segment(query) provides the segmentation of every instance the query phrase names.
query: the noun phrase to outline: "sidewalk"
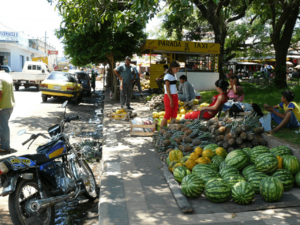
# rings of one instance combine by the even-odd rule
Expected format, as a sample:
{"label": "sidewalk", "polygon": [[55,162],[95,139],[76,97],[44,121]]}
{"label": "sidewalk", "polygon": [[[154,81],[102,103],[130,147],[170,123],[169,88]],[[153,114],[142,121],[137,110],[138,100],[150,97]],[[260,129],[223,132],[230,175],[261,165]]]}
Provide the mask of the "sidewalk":
{"label": "sidewalk", "polygon": [[[99,224],[102,225],[137,225],[170,224],[174,225],[185,224],[190,224],[247,225],[282,224],[291,225],[300,223],[300,207],[273,209],[238,213],[234,214],[224,211],[224,205],[212,203],[206,205],[200,204],[203,197],[195,199],[188,199],[194,210],[193,213],[186,214],[182,213],[178,206],[160,169],[162,162],[152,146],[152,138],[148,137],[131,137],[129,131],[130,122],[126,121],[109,121],[107,114],[112,109],[120,107],[120,103],[111,101],[107,92],[105,103],[104,133],[103,154],[103,174],[101,180],[101,186],[99,204]],[[150,116],[151,112],[143,103],[133,103],[132,107],[137,110],[138,117],[143,117]],[[294,188],[289,193],[294,194],[293,197],[300,198],[299,189]]]}

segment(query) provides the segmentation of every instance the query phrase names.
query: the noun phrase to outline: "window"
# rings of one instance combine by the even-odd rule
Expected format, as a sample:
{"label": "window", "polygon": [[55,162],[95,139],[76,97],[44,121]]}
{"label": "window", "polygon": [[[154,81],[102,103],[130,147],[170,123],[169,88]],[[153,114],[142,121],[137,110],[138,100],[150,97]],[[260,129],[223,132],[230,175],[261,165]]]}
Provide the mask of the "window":
{"label": "window", "polygon": [[32,65],[28,65],[28,70],[32,70]]}
{"label": "window", "polygon": [[41,66],[39,65],[37,65],[37,70],[41,70]]}
{"label": "window", "polygon": [[37,70],[36,66],[37,67],[38,66],[34,65],[32,66],[32,70]]}
{"label": "window", "polygon": [[30,57],[27,57],[27,61],[30,61],[29,58]]}
{"label": "window", "polygon": [[213,71],[214,69],[214,56],[212,55],[190,55],[186,56],[186,67],[187,71],[191,72],[194,71],[196,72],[201,71]]}
{"label": "window", "polygon": [[88,77],[86,73],[77,73],[77,77],[82,80],[88,80]]}

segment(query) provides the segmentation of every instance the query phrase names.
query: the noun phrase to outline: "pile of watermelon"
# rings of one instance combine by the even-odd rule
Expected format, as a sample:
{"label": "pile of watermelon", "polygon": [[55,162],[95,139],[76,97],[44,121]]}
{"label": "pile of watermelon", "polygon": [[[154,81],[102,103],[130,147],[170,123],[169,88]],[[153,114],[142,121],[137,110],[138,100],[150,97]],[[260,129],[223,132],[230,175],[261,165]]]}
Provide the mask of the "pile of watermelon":
{"label": "pile of watermelon", "polygon": [[204,193],[207,199],[213,202],[225,202],[231,197],[237,204],[250,204],[253,200],[256,194],[260,194],[265,201],[270,202],[275,202],[280,200],[284,191],[288,191],[296,185],[300,188],[300,163],[298,159],[292,155],[292,151],[286,146],[280,146],[269,149],[265,146],[257,146],[253,148],[237,149],[227,154],[223,149],[215,144],[211,144],[202,149],[196,150],[188,156],[183,157],[182,152],[177,149],[170,152],[167,161],[168,166],[174,177],[181,185],[183,194],[189,197],[198,197]]}

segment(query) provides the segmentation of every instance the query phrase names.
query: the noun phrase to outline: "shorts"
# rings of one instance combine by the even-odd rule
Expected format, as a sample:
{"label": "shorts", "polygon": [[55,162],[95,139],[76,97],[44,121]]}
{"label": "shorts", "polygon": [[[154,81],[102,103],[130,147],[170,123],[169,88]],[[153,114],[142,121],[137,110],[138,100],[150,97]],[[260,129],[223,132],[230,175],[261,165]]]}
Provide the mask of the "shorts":
{"label": "shorts", "polygon": [[171,95],[172,97],[174,106],[172,108],[170,105],[170,100],[167,94],[165,94],[164,97],[165,112],[164,119],[170,120],[168,119],[172,118],[176,118],[177,117],[178,105],[178,96],[177,94],[173,94]]}
{"label": "shorts", "polygon": [[[199,115],[200,115],[201,111],[192,111],[194,112],[190,112],[185,115],[185,119],[198,119]],[[209,114],[211,113],[206,112],[204,113],[202,118],[204,119],[208,119],[207,120],[212,118],[216,116],[214,115]]]}
{"label": "shorts", "polygon": [[[294,113],[291,110],[291,115],[289,123],[286,126],[285,124],[285,128],[298,128],[300,126],[300,122],[297,119]],[[283,118],[280,117],[273,113],[271,113],[271,118],[276,122],[274,123],[280,124],[283,119]],[[275,111],[279,112],[279,111],[275,109]]]}

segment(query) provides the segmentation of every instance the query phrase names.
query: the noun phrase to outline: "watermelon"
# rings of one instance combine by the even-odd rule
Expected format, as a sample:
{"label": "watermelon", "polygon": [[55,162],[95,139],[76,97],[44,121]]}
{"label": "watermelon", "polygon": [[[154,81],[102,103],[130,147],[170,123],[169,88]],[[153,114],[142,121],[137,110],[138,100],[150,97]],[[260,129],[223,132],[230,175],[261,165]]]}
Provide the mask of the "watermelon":
{"label": "watermelon", "polygon": [[196,164],[198,165],[194,166],[192,170],[192,174],[195,174],[200,173],[204,171],[213,171],[209,165],[207,164]]}
{"label": "watermelon", "polygon": [[198,177],[192,174],[189,174],[182,179],[181,186],[182,193],[188,197],[198,197],[203,193],[204,189],[204,181],[203,181]]}
{"label": "watermelon", "polygon": [[245,181],[245,178],[241,175],[233,175],[227,174],[229,175],[226,175],[222,177],[223,179],[224,180],[229,184],[231,188],[237,183],[240,182]]}
{"label": "watermelon", "polygon": [[209,200],[213,202],[225,202],[229,197],[231,193],[231,189],[228,183],[222,179],[220,178],[216,178],[218,179],[213,179],[207,182],[205,186],[205,195],[207,198]]}
{"label": "watermelon", "polygon": [[219,168],[218,165],[217,165],[213,163],[208,163],[207,165],[213,170],[217,172],[219,172]]}
{"label": "watermelon", "polygon": [[292,153],[291,149],[287,148],[289,147],[283,146],[277,146],[279,147],[274,147],[270,149],[270,152],[274,154],[276,156],[291,155],[292,155]]}
{"label": "watermelon", "polygon": [[225,160],[226,165],[232,166],[240,170],[247,166],[249,159],[249,158],[248,154],[243,151],[244,150],[238,149],[233,151],[228,154]]}
{"label": "watermelon", "polygon": [[183,166],[180,166],[176,168],[173,173],[175,180],[179,182],[180,183],[181,183],[183,178],[188,175],[191,174],[190,170],[187,168]]}
{"label": "watermelon", "polygon": [[259,189],[261,180],[266,177],[268,177],[268,175],[264,173],[260,172],[254,172],[248,175],[248,182],[251,183],[251,184],[254,189],[255,193],[259,193]]}
{"label": "watermelon", "polygon": [[278,166],[278,160],[276,156],[274,154],[270,153],[265,153],[258,155],[258,156],[255,161],[256,170],[260,172],[271,173],[277,170]]}
{"label": "watermelon", "polygon": [[246,180],[248,180],[248,176],[252,174],[250,173],[257,172],[258,172],[255,166],[256,165],[249,165],[243,169],[242,173]]}
{"label": "watermelon", "polygon": [[169,155],[166,160],[167,166],[169,166],[170,162]]}
{"label": "watermelon", "polygon": [[294,156],[290,155],[284,155],[283,157],[282,155],[283,163],[283,169],[286,169],[290,171],[293,175],[299,172],[300,170],[300,164],[298,158]]}
{"label": "watermelon", "polygon": [[227,175],[240,175],[239,170],[234,167],[230,166],[226,166],[226,167],[222,169],[219,173],[220,173],[221,177],[223,177]]}
{"label": "watermelon", "polygon": [[204,171],[201,173],[194,174],[197,176],[206,183],[207,182],[210,180],[217,178],[221,178],[220,174],[218,172],[214,171]]}
{"label": "watermelon", "polygon": [[222,156],[216,155],[212,158],[212,163],[218,166],[218,168],[221,163],[222,162],[225,160]]}
{"label": "watermelon", "polygon": [[185,156],[179,161],[183,164],[185,164],[185,162],[191,157],[189,156]]}
{"label": "watermelon", "polygon": [[250,157],[251,153],[251,148],[248,147],[246,148],[241,149],[246,152]]}
{"label": "watermelon", "polygon": [[231,194],[232,198],[236,203],[244,205],[249,204],[252,202],[255,196],[255,192],[253,187],[252,186],[249,182],[242,181],[237,183],[232,187]]}
{"label": "watermelon", "polygon": [[295,176],[295,181],[296,185],[300,188],[300,172],[298,172]]}
{"label": "watermelon", "polygon": [[252,148],[250,156],[252,162],[255,163],[255,161],[258,156],[263,153],[270,153],[270,150],[265,146],[257,146],[253,148]]}
{"label": "watermelon", "polygon": [[212,150],[214,154],[216,154],[215,151],[218,147],[221,147],[216,144],[209,144],[207,145],[203,148],[203,151],[208,149]]}
{"label": "watermelon", "polygon": [[219,166],[219,171],[221,171],[224,167],[225,169],[226,165],[225,160],[221,162]]}
{"label": "watermelon", "polygon": [[260,185],[260,193],[264,200],[268,202],[276,202],[280,200],[282,196],[284,189],[282,182],[277,178],[273,177],[266,177],[262,179]]}
{"label": "watermelon", "polygon": [[291,189],[294,185],[294,181],[295,181],[294,177],[288,170],[284,169],[279,169],[279,170],[275,172],[272,176],[273,177],[278,178],[282,183],[284,187],[284,191],[287,191]]}

